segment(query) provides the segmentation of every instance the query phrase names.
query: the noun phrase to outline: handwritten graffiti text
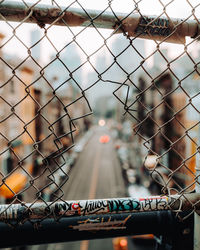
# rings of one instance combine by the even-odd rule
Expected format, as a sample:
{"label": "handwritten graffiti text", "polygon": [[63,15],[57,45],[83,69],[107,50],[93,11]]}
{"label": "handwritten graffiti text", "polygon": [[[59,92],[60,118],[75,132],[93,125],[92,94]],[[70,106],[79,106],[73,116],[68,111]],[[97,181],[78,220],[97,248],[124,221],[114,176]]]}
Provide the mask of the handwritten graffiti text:
{"label": "handwritten graffiti text", "polygon": [[114,200],[110,200],[108,201],[109,207],[109,211],[111,212],[118,211],[116,212],[123,211],[127,211],[140,210],[140,204],[138,200],[132,199],[118,199]]}
{"label": "handwritten graffiti text", "polygon": [[157,35],[166,37],[170,35],[171,31],[168,20],[163,18],[159,18],[155,20],[152,18],[142,17],[140,20],[139,24],[135,31],[136,33],[146,35]]}

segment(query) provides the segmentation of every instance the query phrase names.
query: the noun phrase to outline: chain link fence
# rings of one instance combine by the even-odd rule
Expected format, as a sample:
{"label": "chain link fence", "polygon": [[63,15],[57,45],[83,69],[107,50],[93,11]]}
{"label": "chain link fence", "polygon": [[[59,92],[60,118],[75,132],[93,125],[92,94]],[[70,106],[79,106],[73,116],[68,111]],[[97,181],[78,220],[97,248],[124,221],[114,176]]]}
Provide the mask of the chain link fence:
{"label": "chain link fence", "polygon": [[[0,91],[1,95],[0,128],[0,174],[1,178],[0,195],[3,204],[9,204],[2,207],[1,216],[4,220],[10,206],[17,203],[30,212],[38,202],[49,209],[42,219],[46,218],[57,201],[63,201],[63,186],[69,178],[70,165],[74,155],[73,148],[80,135],[87,131],[95,107],[94,100],[101,88],[109,88],[115,86],[113,93],[117,100],[116,113],[123,111],[123,117],[116,116],[117,123],[128,119],[132,125],[132,140],[137,142],[132,150],[139,152],[141,163],[138,167],[145,167],[145,171],[159,184],[161,194],[172,198],[169,204],[172,210],[179,211],[190,209],[192,214],[199,207],[199,198],[194,194],[195,186],[199,186],[199,167],[200,113],[199,109],[200,81],[199,63],[200,59],[199,37],[200,33],[199,13],[200,5],[197,1],[160,0],[148,1],[127,1],[122,4],[118,0],[102,1],[96,5],[90,1],[32,1],[5,1],[0,1],[0,18],[1,22],[0,35]],[[47,203],[47,198],[51,194],[51,203]]]}

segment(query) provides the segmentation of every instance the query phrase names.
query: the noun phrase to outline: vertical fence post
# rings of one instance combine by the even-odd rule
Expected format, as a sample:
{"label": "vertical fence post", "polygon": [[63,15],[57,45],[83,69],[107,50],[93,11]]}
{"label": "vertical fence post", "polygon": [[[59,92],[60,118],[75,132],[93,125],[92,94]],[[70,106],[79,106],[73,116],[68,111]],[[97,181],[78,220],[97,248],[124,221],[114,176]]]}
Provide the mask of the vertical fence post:
{"label": "vertical fence post", "polygon": [[[199,250],[200,248],[200,215],[198,215],[195,211],[194,220],[194,250]],[[197,179],[198,182],[197,184],[196,182],[196,188],[195,188],[197,193],[200,193],[200,185],[198,183],[200,183],[200,169],[199,167],[196,167],[196,176],[199,176]]]}
{"label": "vertical fence post", "polygon": [[[198,215],[195,211],[194,218],[194,250],[196,250],[200,249],[200,215]],[[196,182],[195,187],[196,193],[200,193],[200,161],[200,153],[197,153],[196,158]],[[198,135],[198,147],[200,144],[200,135]],[[200,125],[198,131],[200,134]],[[200,117],[199,118],[200,120]]]}

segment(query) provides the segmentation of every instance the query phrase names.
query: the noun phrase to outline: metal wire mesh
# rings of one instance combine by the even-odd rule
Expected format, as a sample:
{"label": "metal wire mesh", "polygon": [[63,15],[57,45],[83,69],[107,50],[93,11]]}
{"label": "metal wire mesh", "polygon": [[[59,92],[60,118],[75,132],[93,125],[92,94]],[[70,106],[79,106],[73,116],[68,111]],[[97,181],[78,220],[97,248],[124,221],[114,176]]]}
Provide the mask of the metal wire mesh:
{"label": "metal wire mesh", "polygon": [[[113,93],[124,111],[124,119],[132,122],[132,141],[137,142],[133,146],[133,152],[139,152],[140,162],[137,167],[144,167],[160,187],[161,193],[166,195],[179,194],[181,198],[186,198],[194,211],[198,202],[189,200],[185,194],[193,191],[198,182],[199,160],[199,96],[200,92],[199,81],[199,18],[198,13],[200,5],[197,1],[168,1],[160,0],[151,2],[143,0],[123,2],[123,6],[116,0],[102,2],[98,11],[88,10],[87,1],[70,1],[61,5],[61,1],[26,1],[12,2],[4,0],[0,4],[0,17],[3,30],[1,30],[0,62],[1,120],[0,124],[1,166],[1,181],[0,194],[3,202],[8,204],[30,202],[32,207],[38,200],[46,204],[45,194],[53,193],[53,202],[61,200],[64,194],[62,188],[68,178],[69,166],[68,160],[78,133],[83,130],[92,112],[88,93],[100,83],[117,84]],[[34,28],[35,32],[32,41],[28,42],[24,31]],[[172,11],[181,5],[185,7],[178,14]],[[87,69],[92,73],[84,78],[80,75]],[[117,12],[124,8],[124,13]],[[43,59],[39,58],[43,51]],[[52,57],[48,54],[51,49]],[[100,63],[96,63],[98,56]]]}

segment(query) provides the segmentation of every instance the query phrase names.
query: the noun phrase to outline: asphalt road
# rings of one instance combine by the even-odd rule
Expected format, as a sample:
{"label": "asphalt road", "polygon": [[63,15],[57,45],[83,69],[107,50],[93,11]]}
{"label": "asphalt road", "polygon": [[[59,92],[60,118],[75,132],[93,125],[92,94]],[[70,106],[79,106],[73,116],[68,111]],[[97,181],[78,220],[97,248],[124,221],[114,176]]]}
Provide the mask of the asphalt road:
{"label": "asphalt road", "polygon": [[[99,142],[100,137],[105,134],[109,135],[109,131],[104,128],[98,127],[94,129],[92,134],[85,146],[83,151],[80,154],[75,164],[71,170],[69,175],[69,179],[63,188],[62,188],[65,194],[64,199],[67,200],[73,200],[102,198],[127,197],[126,188],[122,177],[120,164],[111,137],[109,142],[103,144]],[[26,247],[26,250],[62,250],[66,249],[75,250],[113,250],[113,239],[109,238],[110,239],[91,240],[52,244],[37,245]],[[139,245],[132,242],[131,238],[128,239],[128,250],[151,250],[155,248],[152,245],[141,243]]]}
{"label": "asphalt road", "polygon": [[[100,143],[99,140],[101,135],[108,134],[109,136],[109,132],[106,129],[101,127],[97,127],[92,134],[84,149],[81,153],[71,171],[69,177],[70,177],[68,181],[63,188],[65,194],[64,199],[67,200],[92,199],[97,198],[103,198],[126,197],[126,190],[123,179],[121,174],[121,170],[117,156],[113,146],[113,142],[111,138],[108,143]],[[76,250],[90,250],[94,249],[96,250],[101,249],[108,250],[113,249],[112,244],[112,239],[104,239],[100,240],[95,240],[74,242],[53,244],[45,245],[39,245],[28,247],[28,249],[35,250],[52,250],[54,249],[59,250],[65,249]]]}

